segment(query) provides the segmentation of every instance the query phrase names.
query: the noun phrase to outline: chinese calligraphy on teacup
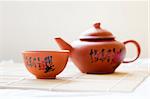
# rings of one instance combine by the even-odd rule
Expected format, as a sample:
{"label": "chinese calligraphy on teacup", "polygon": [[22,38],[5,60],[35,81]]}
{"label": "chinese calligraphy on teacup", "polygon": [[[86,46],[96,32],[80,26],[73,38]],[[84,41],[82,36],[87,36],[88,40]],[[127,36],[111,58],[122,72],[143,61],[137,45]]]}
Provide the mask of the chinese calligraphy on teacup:
{"label": "chinese calligraphy on teacup", "polygon": [[43,58],[37,57],[30,57],[26,56],[24,57],[25,61],[25,64],[29,67],[34,67],[38,69],[39,70],[44,70],[44,73],[50,72],[55,70],[52,59],[52,56],[47,56]]}

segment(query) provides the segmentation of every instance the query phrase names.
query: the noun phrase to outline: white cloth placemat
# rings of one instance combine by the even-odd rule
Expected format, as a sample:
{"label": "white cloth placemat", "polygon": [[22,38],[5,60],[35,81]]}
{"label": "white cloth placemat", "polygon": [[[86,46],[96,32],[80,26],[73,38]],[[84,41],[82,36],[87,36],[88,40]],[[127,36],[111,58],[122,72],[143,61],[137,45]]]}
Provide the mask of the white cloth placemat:
{"label": "white cloth placemat", "polygon": [[46,90],[55,92],[130,92],[134,90],[145,78],[149,76],[148,65],[148,60],[139,60],[131,64],[123,64],[117,69],[115,73],[111,74],[96,74],[98,75],[90,74],[86,74],[80,73],[80,71],[70,62],[68,63],[66,68],[65,69],[61,74],[57,76],[57,79],[37,79],[27,71],[24,65],[24,64],[9,62],[4,62],[0,64],[0,89],[27,89],[42,90]]}

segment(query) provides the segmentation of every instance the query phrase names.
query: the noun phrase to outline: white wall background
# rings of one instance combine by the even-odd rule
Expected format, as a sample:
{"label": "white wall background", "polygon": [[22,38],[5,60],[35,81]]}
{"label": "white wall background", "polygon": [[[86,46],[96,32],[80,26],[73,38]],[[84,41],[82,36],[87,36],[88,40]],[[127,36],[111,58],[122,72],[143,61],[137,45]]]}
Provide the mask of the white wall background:
{"label": "white wall background", "polygon": [[[142,47],[142,51],[141,58],[148,58],[148,5],[146,1],[143,2],[139,1],[95,1],[91,2],[83,1],[82,2],[78,1],[74,1],[70,2],[64,1],[63,2],[59,1],[56,2],[52,1],[47,2],[37,1],[25,1],[20,2],[18,1],[1,1],[0,4],[0,61],[4,60],[8,60],[12,59],[16,61],[22,61],[21,52],[24,50],[46,50],[59,49],[53,39],[56,36],[60,36],[67,40],[68,42],[72,42],[73,40],[77,39],[80,33],[87,29],[91,27],[94,22],[101,22],[103,28],[107,29],[113,33],[117,38],[117,40],[124,41],[130,39],[136,40],[140,43]],[[136,52],[135,47],[130,45],[128,48],[128,52],[127,57],[134,57]]]}

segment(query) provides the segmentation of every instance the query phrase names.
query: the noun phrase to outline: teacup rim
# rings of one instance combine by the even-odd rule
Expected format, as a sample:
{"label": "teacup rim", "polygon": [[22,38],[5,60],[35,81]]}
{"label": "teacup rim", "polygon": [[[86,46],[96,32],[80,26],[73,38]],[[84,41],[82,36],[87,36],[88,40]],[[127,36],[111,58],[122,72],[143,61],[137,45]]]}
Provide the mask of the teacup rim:
{"label": "teacup rim", "polygon": [[49,52],[60,53],[69,53],[71,51],[67,50],[27,50],[29,51],[24,51],[21,53],[45,53]]}

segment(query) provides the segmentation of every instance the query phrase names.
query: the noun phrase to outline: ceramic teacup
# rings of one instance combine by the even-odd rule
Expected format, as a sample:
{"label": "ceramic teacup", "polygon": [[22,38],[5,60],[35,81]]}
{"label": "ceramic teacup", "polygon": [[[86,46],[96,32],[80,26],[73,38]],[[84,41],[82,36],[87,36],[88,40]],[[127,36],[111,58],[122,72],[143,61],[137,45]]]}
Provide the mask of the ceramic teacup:
{"label": "ceramic teacup", "polygon": [[32,73],[32,74],[36,76],[36,78],[41,79],[45,79],[52,78],[52,79],[56,78],[56,74],[57,75],[63,71],[67,63],[69,55],[69,51],[67,50],[63,50],[59,51],[25,51],[21,54],[23,54],[24,63],[28,71]]}

